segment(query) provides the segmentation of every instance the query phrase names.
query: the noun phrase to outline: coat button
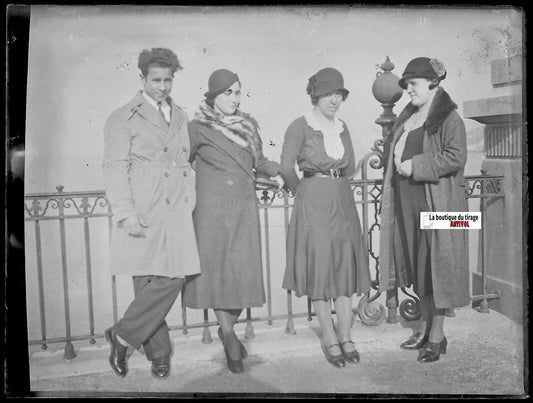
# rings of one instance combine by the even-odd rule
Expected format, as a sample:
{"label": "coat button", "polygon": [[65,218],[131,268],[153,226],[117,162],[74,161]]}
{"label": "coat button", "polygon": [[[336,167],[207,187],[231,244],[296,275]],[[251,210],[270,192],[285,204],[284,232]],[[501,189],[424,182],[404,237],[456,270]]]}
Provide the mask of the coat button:
{"label": "coat button", "polygon": [[147,279],[147,283],[151,283],[151,279]]}
{"label": "coat button", "polygon": [[170,204],[170,200],[168,197],[166,200],[166,204]]}
{"label": "coat button", "polygon": [[165,177],[169,177],[171,175],[167,172],[165,172],[164,175]]}
{"label": "coat button", "polygon": [[228,180],[227,183],[229,186],[233,186],[234,182],[232,180]]}
{"label": "coat button", "polygon": [[187,147],[184,146],[182,149],[183,152],[187,152],[188,151]]}
{"label": "coat button", "polygon": [[187,175],[187,171],[184,171],[183,174],[184,177],[188,176]]}

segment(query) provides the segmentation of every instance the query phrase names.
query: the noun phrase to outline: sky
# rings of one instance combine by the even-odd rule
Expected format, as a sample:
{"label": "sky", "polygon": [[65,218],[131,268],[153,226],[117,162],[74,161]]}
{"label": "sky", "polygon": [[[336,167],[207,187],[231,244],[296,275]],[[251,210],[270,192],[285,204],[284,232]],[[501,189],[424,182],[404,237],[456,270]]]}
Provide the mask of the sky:
{"label": "sky", "polygon": [[[176,74],[171,95],[192,120],[205,91],[210,73],[219,68],[227,68],[238,73],[242,83],[243,97],[240,108],[255,117],[260,124],[266,157],[279,161],[284,133],[289,124],[312,108],[305,90],[308,78],[322,68],[335,66],[343,75],[350,95],[339,111],[339,117],[345,121],[351,133],[357,159],[361,159],[381,136],[381,127],[374,123],[383,110],[371,93],[378,66],[388,55],[395,66],[393,73],[399,77],[409,60],[421,56],[436,57],[443,61],[448,73],[442,85],[458,105],[460,115],[464,101],[500,95],[517,88],[493,88],[490,83],[490,61],[519,54],[522,50],[522,13],[512,8],[468,8],[354,7],[342,6],[314,7],[250,7],[60,6],[32,6],[30,34],[26,132],[26,193],[54,192],[57,185],[65,186],[65,191],[103,190],[102,167],[104,122],[113,110],[127,103],[141,87],[136,59],[143,48],[169,47],[177,53],[185,69]],[[465,119],[473,158],[471,170],[478,174],[479,156],[473,155],[482,149],[482,124]],[[407,103],[408,97],[404,94],[393,110],[397,115]],[[373,170],[369,175],[380,176],[382,172]]]}

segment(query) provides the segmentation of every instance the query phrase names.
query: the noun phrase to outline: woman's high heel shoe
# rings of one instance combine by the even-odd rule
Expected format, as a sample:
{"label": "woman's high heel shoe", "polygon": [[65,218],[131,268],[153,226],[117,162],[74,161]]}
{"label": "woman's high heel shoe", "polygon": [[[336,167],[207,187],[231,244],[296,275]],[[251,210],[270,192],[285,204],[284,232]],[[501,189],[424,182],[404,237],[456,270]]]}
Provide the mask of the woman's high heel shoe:
{"label": "woman's high heel shoe", "polygon": [[[341,351],[345,361],[352,363],[358,363],[360,360],[359,352],[355,349],[355,344],[350,340],[346,340],[348,341],[341,342],[339,343],[341,348]],[[347,351],[344,349],[344,345],[348,343],[352,343],[350,344],[354,345],[354,349],[351,351]]]}
{"label": "woman's high heel shoe", "polygon": [[345,362],[344,358],[342,354],[338,355],[332,355],[329,349],[335,346],[339,347],[339,344],[333,344],[329,346],[320,345],[328,362],[334,366],[338,368],[341,368],[345,366]]}
{"label": "woman's high heel shoe", "polygon": [[401,344],[400,343],[400,348],[407,350],[416,350],[422,348],[424,348],[427,343],[429,339],[429,334],[425,334],[421,332],[416,332],[408,338],[406,341]]}
{"label": "woman's high heel shoe", "polygon": [[428,342],[428,345],[421,352],[417,360],[422,363],[433,362],[439,360],[441,354],[446,354],[447,344],[447,340],[445,336],[439,343]]}
{"label": "woman's high heel shoe", "polygon": [[[241,358],[243,359],[247,357],[248,355],[247,351],[245,347],[240,340],[239,341],[241,348]],[[221,328],[222,327],[219,327],[217,332],[220,340],[224,346],[224,340],[225,340],[223,332]]]}
{"label": "woman's high heel shoe", "polygon": [[[242,355],[240,345],[239,348],[239,353],[240,357],[236,360],[232,359],[229,354],[228,347],[231,342],[228,342],[226,339],[223,344],[224,346],[224,351],[226,356],[227,364],[228,369],[233,373],[240,373],[244,372],[244,366],[242,360]],[[233,340],[233,343],[240,343],[236,336],[235,338],[230,338],[230,340]]]}

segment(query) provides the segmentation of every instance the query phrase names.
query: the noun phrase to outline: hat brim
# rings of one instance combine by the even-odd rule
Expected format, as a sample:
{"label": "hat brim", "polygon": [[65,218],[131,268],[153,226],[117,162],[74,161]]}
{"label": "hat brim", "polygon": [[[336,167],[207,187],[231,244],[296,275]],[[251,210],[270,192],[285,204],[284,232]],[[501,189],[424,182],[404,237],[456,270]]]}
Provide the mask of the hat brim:
{"label": "hat brim", "polygon": [[319,93],[315,94],[316,97],[321,97],[325,96],[330,93],[336,91],[340,91],[343,95],[343,100],[345,100],[348,96],[350,91],[344,88],[327,88],[325,89]]}
{"label": "hat brim", "polygon": [[233,75],[229,77],[228,78],[221,86],[221,87],[213,91],[208,91],[204,93],[204,97],[207,99],[213,99],[217,97],[219,95],[223,93],[229,88],[236,82],[238,81],[240,85],[240,80],[237,74],[233,73]]}
{"label": "hat brim", "polygon": [[407,85],[406,80],[421,78],[429,80],[433,80],[434,79],[440,81],[444,79],[445,75],[441,78],[437,77],[433,74],[429,73],[416,74],[412,73],[413,74],[404,74],[400,80],[399,79],[398,84],[402,89],[406,90],[407,89]]}

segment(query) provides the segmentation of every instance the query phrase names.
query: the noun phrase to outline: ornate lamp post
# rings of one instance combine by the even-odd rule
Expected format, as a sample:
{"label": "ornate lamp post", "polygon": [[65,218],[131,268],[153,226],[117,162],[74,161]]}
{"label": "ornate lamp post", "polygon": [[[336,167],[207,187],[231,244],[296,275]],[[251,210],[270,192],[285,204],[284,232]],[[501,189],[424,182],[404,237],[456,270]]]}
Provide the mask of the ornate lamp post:
{"label": "ornate lamp post", "polygon": [[403,94],[403,89],[398,85],[399,77],[391,72],[395,66],[387,55],[385,62],[376,67],[382,70],[376,74],[376,78],[372,86],[372,92],[376,100],[381,103],[384,110],[380,117],[374,122],[382,127],[384,162],[383,166],[386,167],[386,160],[388,156],[391,138],[390,137],[390,131],[396,120],[396,116],[393,111],[396,102],[400,99]]}
{"label": "ornate lamp post", "polygon": [[[393,111],[396,102],[400,99],[403,94],[403,89],[398,85],[399,77],[391,72],[395,67],[387,55],[385,62],[376,67],[382,70],[377,73],[372,88],[372,92],[376,100],[382,104],[383,112],[375,122],[382,127],[383,161],[383,166],[385,170],[389,153],[391,140],[391,129],[396,120],[396,116]],[[398,322],[396,313],[398,305],[398,294],[397,289],[387,290],[386,299],[386,305],[388,309],[387,322],[394,323]]]}

